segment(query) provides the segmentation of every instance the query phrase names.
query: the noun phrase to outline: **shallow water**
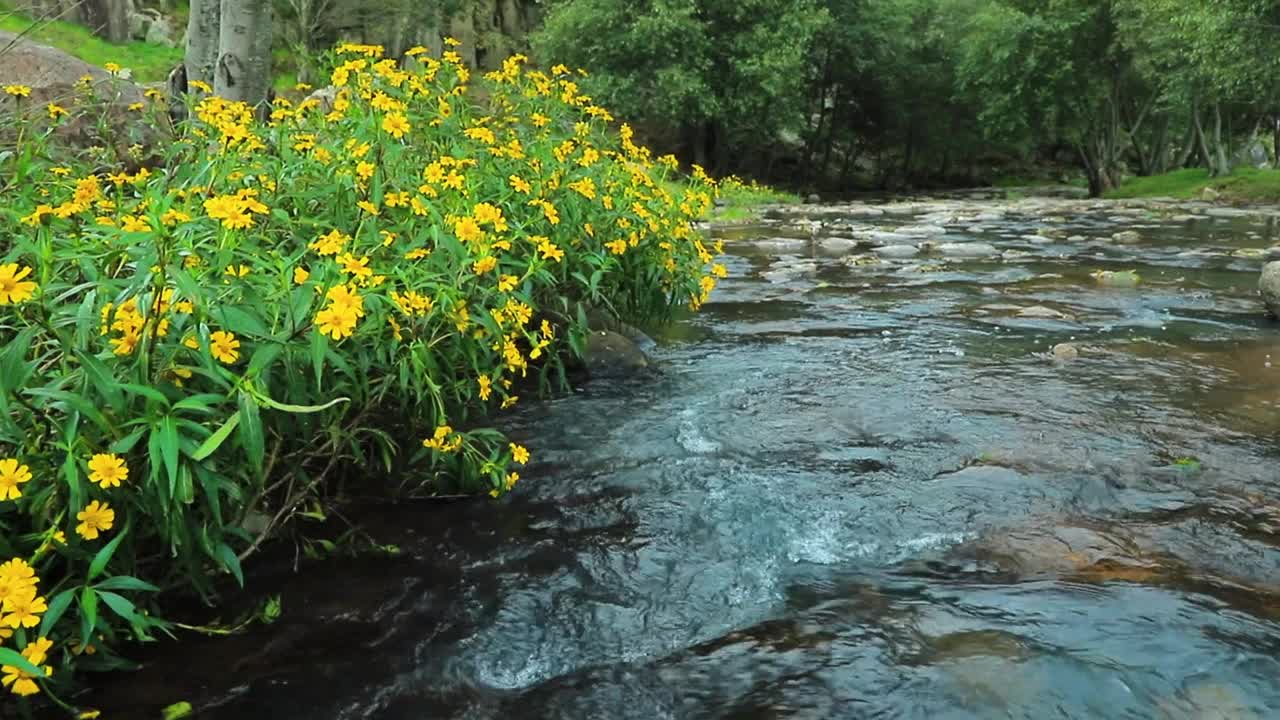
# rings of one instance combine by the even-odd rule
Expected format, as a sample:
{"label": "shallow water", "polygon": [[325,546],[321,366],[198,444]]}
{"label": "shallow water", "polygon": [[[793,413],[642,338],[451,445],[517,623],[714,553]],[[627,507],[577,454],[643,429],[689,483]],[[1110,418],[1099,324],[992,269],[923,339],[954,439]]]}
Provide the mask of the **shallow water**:
{"label": "shallow water", "polygon": [[[379,541],[401,545],[401,556],[311,563],[297,577],[263,571],[257,585],[283,594],[284,614],[276,624],[236,638],[192,641],[159,650],[144,670],[98,687],[96,696],[117,716],[140,716],[175,700],[191,700],[202,718],[989,718],[1269,718],[1280,711],[1280,326],[1263,319],[1255,288],[1263,256],[1278,240],[1274,214],[1210,218],[1200,206],[1131,206],[1070,200],[974,201],[959,197],[910,203],[789,208],[764,224],[725,232],[730,275],[701,314],[660,337],[655,375],[597,384],[515,415],[510,432],[533,448],[536,460],[513,495],[498,504],[409,505],[355,511]],[[876,233],[929,225],[947,232],[911,235],[911,243],[991,243],[995,257],[949,258],[935,251],[872,263]],[[1094,270],[1137,271],[1137,287],[1108,287]],[[1124,229],[1141,234],[1132,245],[1110,239]]]}

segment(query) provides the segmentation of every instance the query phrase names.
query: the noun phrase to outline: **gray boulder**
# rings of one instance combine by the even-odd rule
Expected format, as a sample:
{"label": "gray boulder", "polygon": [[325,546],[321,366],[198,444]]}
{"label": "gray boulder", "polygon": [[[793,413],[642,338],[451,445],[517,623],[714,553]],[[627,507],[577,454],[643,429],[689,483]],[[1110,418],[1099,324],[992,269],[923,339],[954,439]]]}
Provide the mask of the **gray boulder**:
{"label": "gray boulder", "polygon": [[1270,315],[1274,317],[1280,318],[1280,261],[1272,261],[1264,265],[1259,282],[1259,291]]}
{"label": "gray boulder", "polygon": [[620,333],[606,330],[590,332],[586,340],[584,360],[590,375],[604,377],[624,376],[649,367],[648,358],[635,342]]}

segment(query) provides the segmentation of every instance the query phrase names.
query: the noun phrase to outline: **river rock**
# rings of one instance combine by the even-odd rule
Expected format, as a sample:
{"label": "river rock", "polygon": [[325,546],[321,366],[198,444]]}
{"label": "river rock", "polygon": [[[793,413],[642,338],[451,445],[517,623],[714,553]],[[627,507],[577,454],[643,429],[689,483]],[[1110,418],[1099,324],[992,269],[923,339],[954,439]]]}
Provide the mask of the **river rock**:
{"label": "river rock", "polygon": [[1264,265],[1259,282],[1259,292],[1265,305],[1271,316],[1280,318],[1280,261],[1272,261]]}
{"label": "river rock", "polygon": [[953,257],[986,257],[998,255],[999,251],[992,244],[979,242],[967,242],[965,243],[944,243],[937,245],[936,250],[942,254]]}
{"label": "river rock", "polygon": [[817,204],[821,203],[821,199],[819,195],[815,193],[807,194],[806,201],[809,204]]}
{"label": "river rock", "polygon": [[1079,350],[1073,343],[1060,343],[1053,346],[1051,351],[1054,359],[1063,362],[1077,359],[1079,356]]}
{"label": "river rock", "polygon": [[857,240],[850,238],[835,236],[819,239],[819,244],[822,249],[835,252],[845,251],[857,246],[858,242]]}
{"label": "river rock", "polygon": [[888,245],[907,244],[916,241],[918,238],[902,233],[874,230],[865,233],[864,237],[870,242],[875,245]]}
{"label": "river rock", "polygon": [[1096,271],[1090,275],[1101,285],[1111,287],[1136,287],[1140,282],[1140,277],[1135,271]]}
{"label": "river rock", "polygon": [[896,258],[901,258],[912,257],[920,252],[919,248],[913,245],[897,244],[899,245],[888,245],[875,248],[874,252],[881,257]]}
{"label": "river rock", "polygon": [[1205,214],[1212,217],[1225,218],[1247,217],[1256,214],[1252,211],[1239,208],[1217,207],[1206,210]]}
{"label": "river rock", "polygon": [[1041,305],[1036,305],[1019,309],[1017,316],[1023,318],[1046,319],[1069,319],[1068,315],[1055,309]]}
{"label": "river rock", "polygon": [[1131,244],[1140,243],[1143,239],[1141,234],[1135,230],[1126,230],[1112,234],[1111,238],[1114,242],[1122,244]]}
{"label": "river rock", "polygon": [[1049,244],[1055,242],[1054,238],[1041,234],[1035,234],[1033,235],[1024,235],[1022,238],[1034,244],[1040,245]]}
{"label": "river rock", "polygon": [[649,366],[648,359],[636,343],[619,333],[604,330],[589,332],[587,339],[583,358],[589,372],[594,376],[606,377],[630,374]]}
{"label": "river rock", "polygon": [[910,235],[918,235],[933,236],[946,234],[946,229],[937,225],[924,224],[918,225],[900,227],[895,232],[899,234]]}

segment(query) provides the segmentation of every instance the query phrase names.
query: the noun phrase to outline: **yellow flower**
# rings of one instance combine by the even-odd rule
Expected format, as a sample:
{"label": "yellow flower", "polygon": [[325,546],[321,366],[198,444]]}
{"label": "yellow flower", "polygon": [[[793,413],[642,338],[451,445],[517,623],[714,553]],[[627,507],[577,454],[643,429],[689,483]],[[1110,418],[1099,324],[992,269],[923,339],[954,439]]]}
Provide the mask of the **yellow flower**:
{"label": "yellow flower", "polygon": [[161,217],[161,222],[167,225],[173,225],[189,221],[191,219],[189,215],[181,211],[170,209],[165,212]]}
{"label": "yellow flower", "polygon": [[103,66],[106,71],[112,74],[117,74],[121,71],[121,67],[117,64],[113,62],[108,62]]}
{"label": "yellow flower", "polygon": [[317,251],[317,253],[323,256],[336,255],[341,251],[346,241],[351,238],[334,229],[327,234],[310,243],[308,247]]}
{"label": "yellow flower", "polygon": [[541,240],[538,244],[537,249],[542,255],[543,259],[548,259],[558,262],[564,258],[564,253],[559,247],[545,238],[541,238]]}
{"label": "yellow flower", "polygon": [[229,266],[225,269],[224,274],[225,275],[232,278],[242,278],[248,275],[251,271],[248,266],[242,264],[238,266]]}
{"label": "yellow flower", "polygon": [[372,276],[373,272],[368,266],[370,260],[367,255],[358,259],[349,253],[339,257],[337,261],[343,272],[352,275],[358,279],[362,279]]}
{"label": "yellow flower", "polygon": [[305,283],[310,276],[310,273],[304,268],[298,267],[293,270],[293,282],[298,285]]}
{"label": "yellow flower", "polygon": [[506,475],[504,482],[504,489],[509,492],[520,479],[520,475],[516,472],[511,472]]}
{"label": "yellow flower", "polygon": [[132,215],[126,215],[121,218],[121,229],[127,232],[148,232],[152,229],[145,217],[136,217]]}
{"label": "yellow flower", "polygon": [[368,180],[373,174],[376,168],[375,164],[365,161],[360,161],[356,167],[356,172],[359,177],[364,180]]}
{"label": "yellow flower", "polygon": [[64,108],[54,103],[47,103],[46,109],[51,120],[55,120],[68,114],[68,111]]}
{"label": "yellow flower", "polygon": [[90,471],[89,477],[90,481],[98,483],[103,490],[120,486],[122,480],[128,479],[128,469],[123,460],[114,454],[106,453],[94,454],[88,464]]}
{"label": "yellow flower", "polygon": [[525,447],[511,442],[510,447],[512,455],[513,461],[520,464],[525,464],[529,463],[530,455],[528,451]]}
{"label": "yellow flower", "polygon": [[458,40],[452,37],[445,37],[443,40],[444,45],[452,47],[459,47],[462,43]]}
{"label": "yellow flower", "polygon": [[483,240],[484,234],[478,223],[472,217],[465,217],[457,220],[454,224],[454,229],[455,235],[459,241],[464,243]]}
{"label": "yellow flower", "polygon": [[17,459],[11,458],[0,459],[0,501],[7,500],[15,500],[23,495],[18,485],[28,482],[32,479],[32,475],[27,465],[19,463]]}
{"label": "yellow flower", "polygon": [[487,376],[478,376],[477,382],[479,387],[478,393],[479,397],[482,401],[488,400],[491,394],[491,379]]}
{"label": "yellow flower", "polygon": [[84,510],[77,513],[76,518],[80,522],[75,529],[80,536],[87,540],[94,540],[99,537],[99,533],[110,530],[113,526],[115,514],[108,504],[94,500],[88,504]]}
{"label": "yellow flower", "polygon": [[405,258],[411,260],[421,259],[430,255],[430,251],[423,248],[415,248],[405,253]]}
{"label": "yellow flower", "polygon": [[6,614],[0,622],[9,627],[16,629],[20,627],[30,628],[39,625],[40,621],[39,615],[47,610],[47,604],[43,597],[37,595],[34,585],[11,593],[3,602],[3,610]]}
{"label": "yellow flower", "polygon": [[383,118],[381,125],[383,130],[398,140],[411,130],[411,125],[405,116],[400,113],[390,113]]}
{"label": "yellow flower", "polygon": [[518,279],[516,276],[508,275],[501,275],[498,284],[498,288],[500,292],[508,292],[514,289],[518,283]]}
{"label": "yellow flower", "polygon": [[53,643],[45,637],[40,637],[22,650],[22,656],[29,662],[42,670],[42,674],[34,675],[15,666],[9,665],[0,666],[0,672],[4,673],[0,681],[0,685],[8,687],[13,694],[20,696],[30,696],[38,693],[40,689],[34,679],[41,677],[50,677],[53,673],[52,667],[43,664],[47,658],[47,654]]}
{"label": "yellow flower", "polygon": [[351,336],[358,320],[356,314],[349,308],[331,305],[317,312],[315,319],[315,323],[322,335],[326,335],[336,340]]}
{"label": "yellow flower", "polygon": [[216,331],[210,334],[210,351],[214,358],[225,364],[235,363],[239,356],[240,341],[232,333],[224,331]]}
{"label": "yellow flower", "polygon": [[473,270],[476,275],[481,275],[491,271],[497,266],[497,260],[491,256],[484,256],[473,264]]}
{"label": "yellow flower", "polygon": [[4,91],[8,94],[15,97],[26,97],[30,95],[31,89],[29,86],[13,84],[4,86]]}
{"label": "yellow flower", "polygon": [[627,242],[624,240],[615,240],[604,244],[613,255],[620,255],[624,254],[627,248]]}
{"label": "yellow flower", "polygon": [[509,178],[509,182],[513,189],[520,193],[527,194],[531,193],[531,186],[528,182],[516,175],[511,175]]}
{"label": "yellow flower", "polygon": [[379,215],[379,211],[378,207],[369,201],[361,200],[356,203],[359,208],[368,213],[375,216]]}
{"label": "yellow flower", "polygon": [[33,568],[22,558],[14,558],[0,565],[0,603],[11,596],[25,591],[29,589],[34,590],[39,581]]}
{"label": "yellow flower", "polygon": [[23,301],[30,298],[36,288],[35,282],[22,280],[32,272],[30,267],[20,267],[15,263],[0,265],[0,306]]}
{"label": "yellow flower", "polygon": [[501,404],[501,409],[507,409],[517,404],[518,400],[518,396],[507,396]]}

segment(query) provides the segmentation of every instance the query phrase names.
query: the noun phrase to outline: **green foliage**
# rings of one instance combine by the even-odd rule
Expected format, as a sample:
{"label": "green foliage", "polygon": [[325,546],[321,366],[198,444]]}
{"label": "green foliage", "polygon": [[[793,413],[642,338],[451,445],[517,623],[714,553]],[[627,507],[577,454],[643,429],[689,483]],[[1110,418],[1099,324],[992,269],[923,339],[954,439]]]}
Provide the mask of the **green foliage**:
{"label": "green foliage", "polygon": [[722,170],[732,149],[773,141],[781,129],[797,126],[802,115],[805,72],[814,35],[830,20],[814,0],[689,0],[633,2],[629,0],[560,0],[553,4],[534,43],[541,55],[561,57],[594,70],[583,84],[627,117],[680,130],[691,137],[696,159],[704,154]]}
{"label": "green foliage", "polygon": [[1280,202],[1280,170],[1247,168],[1237,168],[1227,176],[1211,177],[1208,171],[1202,168],[1191,168],[1154,176],[1129,178],[1117,189],[1106,195],[1111,198],[1169,197],[1180,199],[1193,199],[1203,197],[1205,190],[1210,189],[1222,200],[1231,201],[1268,203]]}
{"label": "green foliage", "polygon": [[85,26],[58,20],[34,20],[12,10],[8,3],[0,2],[0,30],[23,34],[33,41],[60,49],[92,65],[101,66],[113,62],[132,70],[134,80],[141,82],[163,81],[171,69],[183,60],[183,48],[171,48],[139,42],[132,42],[116,45],[97,37]]}
{"label": "green foliage", "polygon": [[[54,691],[77,671],[122,666],[117,648],[171,627],[154,615],[157,588],[186,588],[213,599],[221,582],[246,583],[241,562],[291,516],[317,516],[345,482],[379,476],[421,492],[464,490],[498,496],[512,489],[530,453],[493,429],[493,417],[525,395],[561,385],[564,359],[582,347],[587,309],[599,308],[631,320],[661,321],[681,306],[699,307],[725,272],[691,227],[712,205],[713,184],[700,171],[681,179],[674,158],[653,159],[609,113],[581,93],[569,70],[525,71],[520,57],[478,80],[452,51],[439,60],[414,49],[404,68],[371,46],[343,46],[335,56],[330,103],[277,101],[265,123],[248,106],[198,94],[189,99],[192,121],[164,146],[162,168],[99,168],[53,143],[59,127],[100,113],[92,99],[62,115],[22,106],[22,88],[13,88],[23,135],[16,153],[0,157],[5,199],[1,212],[0,281],[0,558],[1,622],[20,626],[6,643],[30,661],[28,690]],[[158,100],[144,110],[158,123],[168,104]]]}

